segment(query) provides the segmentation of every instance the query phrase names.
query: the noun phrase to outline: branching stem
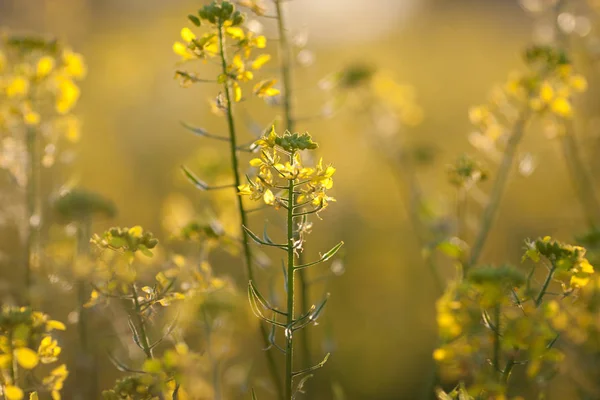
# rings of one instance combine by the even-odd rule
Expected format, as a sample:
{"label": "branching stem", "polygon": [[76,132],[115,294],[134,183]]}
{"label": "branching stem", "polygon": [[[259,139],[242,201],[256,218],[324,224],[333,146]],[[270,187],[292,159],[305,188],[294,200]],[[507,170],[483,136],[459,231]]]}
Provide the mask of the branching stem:
{"label": "branching stem", "polygon": [[[241,180],[239,170],[239,164],[237,151],[237,139],[235,125],[233,115],[233,106],[231,93],[228,80],[222,84],[226,100],[226,115],[228,127],[232,173],[233,171],[234,178],[235,190],[240,184]],[[276,363],[271,352],[265,350],[269,372],[278,394],[279,399],[283,397],[283,391]],[[253,280],[252,255],[247,233],[242,235],[242,245],[247,276],[249,280]],[[224,28],[221,22],[218,31],[218,35],[222,73],[227,75],[227,66],[226,47],[224,33]],[[243,206],[243,201],[241,196],[236,194],[239,218],[243,226],[248,226],[246,212]],[[269,347],[268,333],[263,324],[260,324],[260,334],[265,349]]]}

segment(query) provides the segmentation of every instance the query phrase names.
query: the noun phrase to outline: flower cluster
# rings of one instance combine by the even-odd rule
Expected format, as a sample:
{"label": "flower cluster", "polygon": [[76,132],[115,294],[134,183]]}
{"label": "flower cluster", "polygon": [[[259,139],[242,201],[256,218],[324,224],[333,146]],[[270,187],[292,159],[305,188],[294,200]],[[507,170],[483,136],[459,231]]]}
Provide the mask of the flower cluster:
{"label": "flower cluster", "polygon": [[0,312],[0,388],[6,400],[22,400],[28,391],[33,398],[37,398],[37,392],[49,392],[53,400],[60,400],[63,384],[68,375],[66,365],[61,365],[53,369],[41,380],[32,381],[28,379],[19,378],[40,366],[54,363],[58,361],[61,350],[56,340],[52,336],[52,330],[65,330],[65,325],[61,322],[50,319],[48,315],[23,307],[16,307],[4,306]]}
{"label": "flower cluster", "polygon": [[385,71],[378,71],[366,65],[360,64],[353,64],[323,81],[323,86],[333,89],[336,96],[333,101],[338,105],[347,104],[353,109],[367,112],[377,128],[375,133],[387,138],[393,137],[400,131],[402,126],[417,126],[423,121],[423,111],[417,103],[414,89],[409,85],[399,83]]}
{"label": "flower cluster", "polygon": [[562,120],[571,118],[573,114],[572,99],[574,94],[586,91],[587,83],[583,76],[575,73],[572,65],[564,52],[553,47],[541,46],[534,46],[526,51],[525,60],[529,70],[525,73],[514,73],[503,86],[496,87],[492,92],[488,104],[472,108],[469,112],[469,119],[478,130],[471,134],[469,140],[476,147],[494,157],[498,156],[498,150],[508,139],[515,126],[522,123],[531,115],[541,115],[551,128],[550,132],[555,132]]}
{"label": "flower cluster", "polygon": [[107,300],[112,297],[119,297],[131,300],[141,305],[137,311],[148,315],[156,305],[167,306],[174,300],[184,299],[184,295],[174,290],[174,283],[180,270],[176,266],[157,273],[151,286],[145,285],[138,293],[137,286],[138,282],[143,276],[138,270],[135,261],[138,254],[148,257],[153,257],[152,249],[157,246],[158,240],[149,232],[145,232],[142,227],[136,226],[132,228],[122,228],[114,227],[105,232],[102,236],[96,235],[90,240],[101,250],[111,249],[116,257],[107,257],[99,260],[93,281],[94,289],[91,294],[90,302],[86,303],[86,307],[91,307],[103,300]]}
{"label": "flower cluster", "polygon": [[[243,95],[240,83],[248,82],[254,79],[254,73],[270,60],[271,55],[263,53],[254,56],[255,49],[264,49],[266,45],[266,38],[244,27],[245,14],[235,9],[234,5],[226,0],[219,3],[213,2],[199,10],[196,15],[188,15],[189,20],[197,27],[206,26],[209,31],[198,37],[190,28],[184,27],[181,31],[182,41],[177,41],[173,46],[173,51],[180,56],[182,62],[186,62],[199,59],[205,61],[210,58],[220,57],[223,65],[223,69],[215,81],[232,89],[232,100],[238,102],[242,100]],[[253,91],[256,96],[263,98],[279,95],[279,90],[274,87],[276,80],[271,79],[258,81],[255,85]],[[177,71],[177,76],[181,78],[183,84],[206,81],[187,71]],[[233,57],[227,59],[227,54],[229,50],[233,51]],[[217,111],[219,106],[215,104]]]}
{"label": "flower cluster", "polygon": [[[247,195],[253,200],[263,199],[265,204],[285,208],[294,206],[287,203],[287,199],[279,195],[279,191],[287,189],[287,181],[297,181],[297,204],[313,207],[310,213],[316,213],[326,207],[334,198],[327,195],[327,190],[332,189],[335,169],[332,165],[324,166],[321,158],[315,167],[304,167],[299,151],[317,148],[317,144],[313,141],[308,133],[301,134],[286,132],[281,136],[276,133],[273,126],[269,133],[254,143],[260,150],[260,157],[251,160],[249,165],[258,168],[258,175],[253,179],[248,179],[248,183],[238,187],[240,195]],[[290,160],[282,163],[280,153],[292,155]]]}
{"label": "flower cluster", "polygon": [[448,174],[450,183],[455,186],[468,188],[478,183],[487,179],[487,173],[480,164],[480,163],[467,155],[463,155],[452,165],[448,169]]}
{"label": "flower cluster", "polygon": [[[442,345],[434,351],[433,357],[443,367],[442,372],[450,379],[472,382],[464,389],[473,396],[483,393],[505,396],[509,378],[515,366],[524,365],[528,377],[539,383],[548,382],[566,356],[553,346],[561,335],[581,344],[596,333],[598,325],[594,316],[600,306],[595,298],[599,282],[594,273],[594,269],[586,257],[585,248],[560,242],[547,236],[533,241],[527,241],[523,261],[531,260],[535,263],[527,276],[512,267],[480,267],[470,270],[465,280],[451,285],[437,303],[437,321]],[[543,265],[547,268],[545,279],[538,286],[534,284],[538,265]],[[553,292],[553,282],[559,282],[563,293]],[[580,296],[577,301],[571,301],[576,291]]]}
{"label": "flower cluster", "polygon": [[434,351],[433,356],[440,366],[443,377],[449,380],[458,380],[470,382],[465,390],[473,396],[484,393],[490,398],[502,398],[506,393],[506,383],[515,365],[526,364],[528,376],[542,382],[546,373],[550,374],[556,363],[562,360],[562,354],[550,346],[556,339],[556,333],[546,318],[545,307],[539,308],[533,303],[522,300],[527,281],[524,275],[511,266],[492,267],[484,266],[471,271],[465,281],[451,285],[437,303],[437,319],[442,345]]}
{"label": "flower cluster", "polygon": [[570,294],[571,291],[586,286],[594,273],[594,269],[586,257],[586,249],[580,246],[576,246],[557,241],[548,236],[526,243],[527,249],[524,257],[530,259],[538,264],[543,258],[549,262],[554,273],[553,278],[561,283],[564,294]]}
{"label": "flower cluster", "polygon": [[7,169],[15,176],[20,184],[24,184],[26,180],[24,161],[18,158],[18,154],[26,145],[26,130],[38,127],[43,128],[47,143],[42,161],[44,166],[52,165],[56,156],[56,143],[63,137],[72,142],[78,141],[80,134],[80,121],[70,113],[80,97],[80,90],[76,83],[86,75],[86,68],[83,57],[57,41],[31,36],[21,36],[7,34],[0,36],[0,133],[2,142],[0,149],[0,167]]}

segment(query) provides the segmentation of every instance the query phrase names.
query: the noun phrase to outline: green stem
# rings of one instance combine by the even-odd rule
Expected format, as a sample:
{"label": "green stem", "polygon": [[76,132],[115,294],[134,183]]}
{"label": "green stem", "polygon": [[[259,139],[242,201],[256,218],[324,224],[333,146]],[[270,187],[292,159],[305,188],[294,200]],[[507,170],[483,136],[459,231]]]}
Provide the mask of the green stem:
{"label": "green stem", "polygon": [[33,282],[33,272],[39,264],[39,232],[41,220],[40,173],[40,145],[37,131],[30,127],[26,133],[26,140],[28,159],[27,188],[26,186],[27,208],[25,258],[24,278],[25,284],[25,303],[30,305],[31,299],[31,289]]}
{"label": "green stem", "polygon": [[543,298],[552,279],[555,271],[556,270],[556,266],[552,262],[552,266],[541,288],[539,293],[535,300],[535,302],[536,308],[540,306],[542,302]]}
{"label": "green stem", "polygon": [[516,364],[514,359],[512,356],[507,362],[506,366],[502,372],[502,381],[504,385],[507,385],[511,374],[512,370]]}
{"label": "green stem", "polygon": [[[282,89],[282,95],[286,130],[290,132],[294,132],[295,126],[295,120],[293,114],[292,94],[293,82],[291,54],[286,27],[286,19],[284,14],[281,0],[275,0],[276,15],[278,30],[280,62],[283,88]],[[309,307],[309,298],[307,276],[308,271],[304,270],[298,270],[299,301],[300,313],[305,313]],[[303,361],[307,364],[311,364],[310,345],[310,338],[309,331],[307,330],[300,335],[300,342]],[[304,252],[300,252],[298,256],[298,264],[304,264]]]}
{"label": "green stem", "polygon": [[[293,334],[291,327],[294,320],[294,230],[294,226],[293,207],[289,207],[287,211],[287,243],[288,245],[287,252],[287,325],[290,330],[286,330],[285,334],[287,343],[286,350],[286,373],[285,396],[285,400],[291,400],[293,395]],[[288,204],[294,204],[295,197],[294,192],[295,184],[294,179],[290,179],[288,186]],[[290,162],[293,162],[294,151],[290,156]]]}
{"label": "green stem", "polygon": [[137,332],[140,343],[145,354],[148,359],[153,359],[152,349],[150,347],[149,339],[147,334],[144,320],[142,315],[137,291],[135,284],[131,284],[131,288],[133,297],[134,307],[133,313],[137,321]]}
{"label": "green stem", "polygon": [[495,329],[493,330],[494,334],[493,351],[493,356],[492,363],[495,374],[500,371],[500,363],[501,341],[500,333],[501,325],[501,308],[500,304],[497,304],[494,309]]}
{"label": "green stem", "polygon": [[[230,154],[232,171],[234,176],[235,189],[236,191],[241,181],[239,170],[239,164],[237,150],[237,139],[235,125],[233,115],[233,106],[231,93],[228,80],[222,84],[227,104],[226,113],[228,126],[230,145]],[[269,372],[278,394],[278,398],[283,398],[283,390],[277,366],[271,351],[265,351]],[[247,234],[242,233],[242,242],[244,258],[244,262],[248,279],[253,281],[252,254]],[[225,45],[224,29],[222,23],[219,23],[218,33],[222,73],[227,74],[227,61]],[[247,214],[244,208],[242,197],[236,193],[238,212],[242,226],[248,226],[247,219]],[[268,333],[264,325],[260,323],[260,334],[265,348],[270,347]]]}
{"label": "green stem", "polygon": [[[78,378],[78,383],[77,388],[80,398],[90,398],[96,391],[97,385],[96,372],[97,366],[94,354],[90,351],[88,333],[88,314],[84,305],[90,296],[86,287],[87,283],[84,279],[80,278],[76,281],[77,295],[77,302],[78,318],[77,327],[79,339],[80,355],[79,353],[80,364],[76,373]],[[77,234],[77,255],[82,256],[88,255],[89,250],[89,239],[91,236],[91,221],[88,217],[79,222]]]}
{"label": "green stem", "polygon": [[524,134],[525,129],[525,125],[528,119],[528,114],[524,112],[514,125],[513,132],[507,143],[505,151],[492,188],[489,201],[483,212],[482,221],[472,249],[468,263],[464,267],[463,274],[467,273],[469,268],[473,266],[478,262],[497,213],[502,196],[505,190],[516,153],[517,148]]}

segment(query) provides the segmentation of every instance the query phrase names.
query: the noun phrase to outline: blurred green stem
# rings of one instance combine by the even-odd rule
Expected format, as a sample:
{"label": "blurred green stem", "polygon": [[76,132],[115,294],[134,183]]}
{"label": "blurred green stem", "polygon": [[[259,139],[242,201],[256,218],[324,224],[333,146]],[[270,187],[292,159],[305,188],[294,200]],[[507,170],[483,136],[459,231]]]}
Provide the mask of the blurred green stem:
{"label": "blurred green stem", "polygon": [[[294,195],[295,183],[294,179],[290,179],[288,185],[288,197],[287,202],[288,206],[287,213],[287,301],[287,327],[285,332],[286,342],[286,373],[285,400],[292,400],[293,396],[293,338],[292,325],[294,321],[294,260],[294,217],[293,217],[295,197]],[[293,163],[294,155],[293,150],[290,156],[290,163]]]}
{"label": "blurred green stem", "polygon": [[[286,130],[293,133],[295,128],[295,123],[292,100],[293,83],[291,51],[288,38],[286,26],[286,20],[281,0],[275,0],[276,15],[279,41],[279,45],[280,63],[283,87],[282,92],[283,104]],[[300,314],[307,312],[309,305],[309,291],[306,274],[308,272],[303,269],[298,271],[299,301]],[[300,334],[300,341],[301,351],[304,363],[311,364],[309,329]],[[304,250],[298,254],[298,264],[304,264]]]}
{"label": "blurred green stem", "polygon": [[525,126],[529,118],[528,112],[522,112],[521,116],[515,123],[512,134],[509,139],[492,188],[489,201],[483,212],[481,224],[473,245],[470,257],[467,264],[464,265],[463,272],[465,276],[470,267],[474,266],[478,262],[499,208],[500,202],[506,187],[518,146],[525,132]]}
{"label": "blurred green stem", "polygon": [[500,363],[501,341],[501,335],[500,331],[501,327],[501,307],[498,303],[494,308],[494,317],[495,329],[493,329],[494,334],[493,345],[493,354],[492,363],[495,375],[500,371]]}
{"label": "blurred green stem", "polygon": [[543,300],[543,298],[552,279],[554,275],[555,269],[556,271],[556,267],[553,262],[551,267],[539,293],[538,294],[535,300],[535,304],[537,308],[538,307],[540,306]]}
{"label": "blurred green stem", "polygon": [[[228,79],[223,84],[223,89],[227,103],[226,112],[229,134],[231,163],[235,186],[238,210],[241,225],[248,226],[247,219],[247,214],[243,205],[243,200],[241,196],[237,195],[237,189],[240,185],[241,180],[240,178],[238,156],[237,151],[237,139],[235,125],[233,115],[233,106],[231,92]],[[265,350],[265,354],[267,359],[267,366],[279,398],[283,398],[283,390],[277,366],[271,351]],[[247,276],[250,281],[254,279],[252,264],[252,255],[247,234],[242,233],[242,243]],[[222,73],[227,76],[227,64],[226,47],[223,24],[221,23],[218,30],[219,47]],[[264,348],[269,348],[270,344],[267,331],[264,325],[260,323],[260,335],[262,339]]]}
{"label": "blurred green stem", "polygon": [[[88,333],[88,314],[84,305],[89,298],[89,294],[86,288],[87,284],[86,280],[82,278],[78,278],[76,283],[77,293],[77,304],[78,318],[77,325],[79,340],[80,351],[79,358],[82,362],[78,366],[77,376],[79,396],[80,399],[91,398],[97,391],[98,382],[96,378],[97,370],[95,355],[90,351]],[[91,219],[87,217],[78,222],[77,229],[77,256],[82,257],[87,256],[89,252],[89,242],[91,235]],[[75,262],[78,262],[77,257]]]}
{"label": "blurred green stem", "polygon": [[133,315],[135,317],[137,324],[136,328],[139,341],[143,350],[145,354],[148,359],[152,359],[153,357],[152,351],[147,333],[144,319],[139,302],[137,289],[135,283],[131,284],[131,288],[133,299],[134,306]]}

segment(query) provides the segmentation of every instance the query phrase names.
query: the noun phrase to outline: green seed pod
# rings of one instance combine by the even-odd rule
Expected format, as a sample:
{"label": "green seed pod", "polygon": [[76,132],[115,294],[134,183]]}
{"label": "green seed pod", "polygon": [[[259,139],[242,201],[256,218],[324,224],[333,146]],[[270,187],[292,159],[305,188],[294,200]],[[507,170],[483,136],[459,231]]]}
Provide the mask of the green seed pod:
{"label": "green seed pod", "polygon": [[229,20],[231,17],[233,13],[235,8],[233,4],[227,1],[223,1],[221,4],[221,9],[220,16],[223,22],[224,21]]}
{"label": "green seed pod", "polygon": [[232,24],[233,26],[237,26],[241,25],[245,22],[246,16],[243,12],[242,14],[241,12],[236,10],[233,15],[232,18]]}

